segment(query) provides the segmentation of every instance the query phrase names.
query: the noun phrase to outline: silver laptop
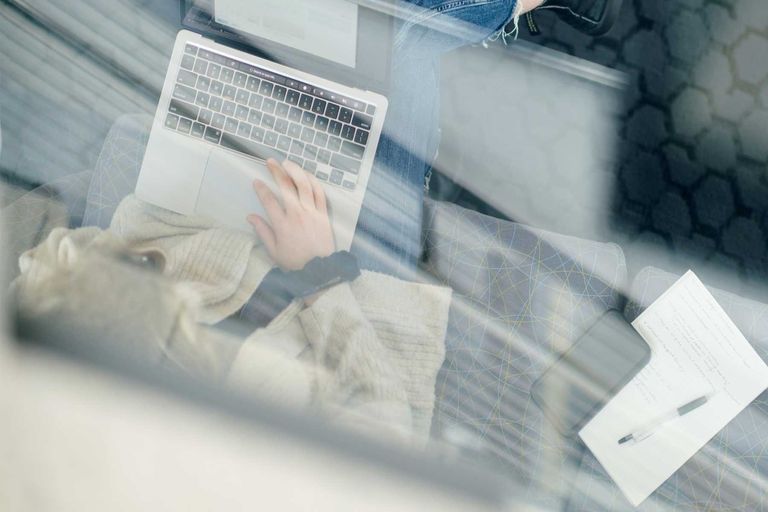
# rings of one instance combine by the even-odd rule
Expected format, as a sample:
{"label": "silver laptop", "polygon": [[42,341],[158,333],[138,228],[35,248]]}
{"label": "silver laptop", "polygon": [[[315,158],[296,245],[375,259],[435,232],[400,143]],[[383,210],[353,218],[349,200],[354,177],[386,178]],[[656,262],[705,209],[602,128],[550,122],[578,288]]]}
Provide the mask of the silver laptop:
{"label": "silver laptop", "polygon": [[[265,215],[251,184],[258,177],[279,193],[265,165],[267,158],[293,161],[322,181],[327,194],[337,246],[341,249],[350,248],[387,109],[387,100],[382,94],[356,88],[259,56],[259,46],[240,43],[232,37],[221,38],[185,30],[178,32],[135,192],[138,198],[178,213],[206,216],[225,227],[253,232],[245,217],[250,213]],[[338,77],[338,69],[347,66],[353,79],[355,62],[363,56],[348,47],[360,40],[359,6],[345,0],[294,0],[287,4],[273,0],[206,0],[212,34],[223,33],[222,26],[245,42],[266,40],[278,48],[292,45],[296,55],[316,51],[318,59],[308,59],[317,70],[324,60],[330,61],[328,67]],[[316,12],[296,12],[297,7],[317,11],[318,5],[330,22],[326,30],[316,25]],[[289,35],[312,33],[312,44]],[[296,27],[304,22],[306,31]]]}

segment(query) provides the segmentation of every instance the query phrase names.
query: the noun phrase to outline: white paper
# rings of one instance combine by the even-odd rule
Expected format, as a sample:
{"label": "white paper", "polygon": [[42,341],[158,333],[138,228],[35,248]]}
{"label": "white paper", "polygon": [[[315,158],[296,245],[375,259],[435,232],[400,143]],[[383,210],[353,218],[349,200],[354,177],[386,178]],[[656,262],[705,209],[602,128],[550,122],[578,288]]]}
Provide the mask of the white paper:
{"label": "white paper", "polygon": [[[580,432],[580,436],[633,506],[640,504],[762,392],[768,387],[768,368],[734,324],[693,272],[689,271],[637,318],[632,325],[652,348],[650,363],[597,414]],[[650,437],[635,444],[618,445],[618,440],[662,414],[673,410],[699,397],[712,393],[709,401],[697,409],[662,426]]]}
{"label": "white paper", "polygon": [[345,0],[215,0],[215,18],[218,23],[235,29],[244,33],[250,34],[354,68],[356,64],[357,53],[358,5]]}

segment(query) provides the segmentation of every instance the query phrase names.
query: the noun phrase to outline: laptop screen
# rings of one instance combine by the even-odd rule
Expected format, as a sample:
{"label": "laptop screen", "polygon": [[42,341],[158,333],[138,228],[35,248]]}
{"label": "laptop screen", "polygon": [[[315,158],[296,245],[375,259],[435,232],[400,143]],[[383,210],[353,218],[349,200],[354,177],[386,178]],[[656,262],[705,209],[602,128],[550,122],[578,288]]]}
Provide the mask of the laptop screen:
{"label": "laptop screen", "polygon": [[357,57],[358,22],[358,5],[344,0],[215,0],[215,19],[217,23],[230,27],[238,31],[271,40],[281,44],[351,68],[356,67]]}
{"label": "laptop screen", "polygon": [[184,0],[183,25],[205,36],[236,46],[282,64],[351,86],[383,93],[388,92],[392,38],[392,17],[379,10],[361,6],[353,0]]}

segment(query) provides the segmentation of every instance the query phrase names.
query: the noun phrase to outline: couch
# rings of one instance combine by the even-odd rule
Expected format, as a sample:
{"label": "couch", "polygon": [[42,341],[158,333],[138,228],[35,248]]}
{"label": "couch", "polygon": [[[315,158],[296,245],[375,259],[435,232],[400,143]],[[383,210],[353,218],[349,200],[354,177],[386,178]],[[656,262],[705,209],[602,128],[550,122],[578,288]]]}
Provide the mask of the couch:
{"label": "couch", "polygon": [[[437,201],[425,200],[423,275],[427,279],[453,287],[454,293],[446,342],[446,360],[438,376],[433,436],[447,454],[463,464],[479,464],[509,478],[525,494],[524,498],[549,510],[584,511],[633,510],[588,451],[574,441],[562,438],[547,422],[530,398],[530,387],[537,377],[602,314],[609,309],[621,309],[630,321],[679,277],[651,267],[629,277],[623,251],[619,246],[549,233]],[[148,116],[123,116],[110,130],[94,170],[72,175],[22,195],[3,209],[2,215],[9,228],[6,242],[13,257],[43,239],[55,226],[107,226],[120,200],[134,189],[151,121]],[[768,511],[768,395],[764,393],[639,508],[644,511],[669,510]],[[714,295],[764,359],[768,360],[768,306],[712,288]]]}

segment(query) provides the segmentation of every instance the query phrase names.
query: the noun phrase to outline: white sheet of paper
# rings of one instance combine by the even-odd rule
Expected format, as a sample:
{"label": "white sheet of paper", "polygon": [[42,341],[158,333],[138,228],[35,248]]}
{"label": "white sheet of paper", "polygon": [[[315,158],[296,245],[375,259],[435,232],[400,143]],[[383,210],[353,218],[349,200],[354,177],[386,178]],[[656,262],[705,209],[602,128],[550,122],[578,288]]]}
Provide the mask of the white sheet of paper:
{"label": "white sheet of paper", "polygon": [[266,39],[354,68],[356,64],[357,53],[358,5],[345,0],[215,0],[215,18],[217,22],[242,32]]}
{"label": "white sheet of paper", "polygon": [[[638,317],[632,324],[653,350],[649,364],[598,413],[580,432],[580,436],[633,506],[639,505],[761,393],[768,387],[768,368],[728,316],[693,272],[689,271]],[[709,401],[697,409],[662,426],[650,437],[635,444],[618,445],[618,440],[661,415],[708,393],[713,393]]]}

